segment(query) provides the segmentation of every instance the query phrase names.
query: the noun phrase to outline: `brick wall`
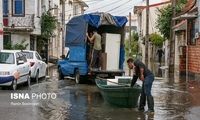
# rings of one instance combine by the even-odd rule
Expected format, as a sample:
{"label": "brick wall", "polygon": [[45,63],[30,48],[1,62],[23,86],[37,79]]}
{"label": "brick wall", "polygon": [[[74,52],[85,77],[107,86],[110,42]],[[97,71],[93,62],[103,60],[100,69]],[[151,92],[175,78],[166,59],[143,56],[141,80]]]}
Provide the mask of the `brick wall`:
{"label": "brick wall", "polygon": [[186,71],[186,47],[182,47],[182,55],[178,56],[180,57],[179,61],[180,59],[179,64],[180,62],[179,66],[180,72],[181,72],[185,73]]}
{"label": "brick wall", "polygon": [[196,45],[189,45],[188,48],[188,68],[190,73],[199,74],[200,74],[200,40],[199,38],[196,42]]}

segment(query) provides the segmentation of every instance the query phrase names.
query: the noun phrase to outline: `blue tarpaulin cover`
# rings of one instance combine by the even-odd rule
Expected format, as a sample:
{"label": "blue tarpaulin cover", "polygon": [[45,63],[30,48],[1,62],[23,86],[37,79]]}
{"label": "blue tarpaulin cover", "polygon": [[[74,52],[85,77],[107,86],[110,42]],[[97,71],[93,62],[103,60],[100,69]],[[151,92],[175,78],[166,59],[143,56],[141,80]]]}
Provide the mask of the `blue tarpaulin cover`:
{"label": "blue tarpaulin cover", "polygon": [[86,36],[87,28],[88,28],[88,24],[92,26],[97,28],[102,25],[113,25],[117,27],[122,27],[126,24],[127,20],[127,18],[123,16],[113,16],[107,13],[92,13],[90,14],[86,14],[74,17],[66,24],[66,34],[65,45],[66,47],[72,45],[84,45],[85,40]]}

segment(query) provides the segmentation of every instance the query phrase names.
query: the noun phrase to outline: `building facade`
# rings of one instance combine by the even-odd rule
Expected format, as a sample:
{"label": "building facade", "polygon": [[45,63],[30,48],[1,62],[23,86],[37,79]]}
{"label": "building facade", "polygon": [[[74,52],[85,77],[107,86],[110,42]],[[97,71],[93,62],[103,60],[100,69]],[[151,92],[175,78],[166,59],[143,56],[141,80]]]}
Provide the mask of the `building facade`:
{"label": "building facade", "polygon": [[197,0],[188,0],[188,1],[185,6],[180,13],[177,14],[175,18],[172,18],[178,23],[174,26],[175,44],[175,69],[174,73],[176,78],[178,76],[179,79],[183,79],[185,78],[188,80],[199,80],[200,76],[200,63],[199,58],[200,60],[200,39],[199,35],[200,30],[199,21],[200,20],[199,13],[200,2]]}
{"label": "building facade", "polygon": [[[3,9],[0,9],[0,50],[3,49]],[[3,8],[2,1],[3,0],[0,0],[0,8]]]}
{"label": "building facade", "polygon": [[4,32],[3,39],[3,48],[6,49],[8,48],[10,43],[11,44],[13,45],[18,43],[19,45],[23,40],[24,42],[24,46],[25,44],[29,45],[25,48],[31,50],[36,50],[37,38],[41,33],[40,16],[41,18],[41,1],[43,0],[2,0],[3,4],[3,28]]}

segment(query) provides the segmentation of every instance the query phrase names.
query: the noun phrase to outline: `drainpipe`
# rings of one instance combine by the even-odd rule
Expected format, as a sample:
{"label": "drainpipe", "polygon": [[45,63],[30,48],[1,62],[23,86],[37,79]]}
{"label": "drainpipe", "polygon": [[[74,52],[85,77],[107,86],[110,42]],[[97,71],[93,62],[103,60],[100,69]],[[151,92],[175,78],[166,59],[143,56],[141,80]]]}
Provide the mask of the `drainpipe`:
{"label": "drainpipe", "polygon": [[187,40],[188,36],[187,34],[188,32],[188,21],[187,19],[186,26],[186,40],[185,44],[186,48],[186,81],[187,85],[186,83],[188,89],[188,53],[189,55],[188,51],[188,47],[187,42],[188,44],[188,38]]}

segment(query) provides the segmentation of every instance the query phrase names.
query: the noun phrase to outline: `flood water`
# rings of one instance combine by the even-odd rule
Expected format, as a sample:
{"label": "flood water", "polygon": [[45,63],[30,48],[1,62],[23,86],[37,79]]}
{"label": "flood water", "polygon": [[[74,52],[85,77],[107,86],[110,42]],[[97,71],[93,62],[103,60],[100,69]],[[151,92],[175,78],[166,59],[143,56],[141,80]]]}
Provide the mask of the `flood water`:
{"label": "flood water", "polygon": [[[49,86],[45,88],[52,90],[53,88],[57,93],[59,95],[59,99],[51,103],[46,102],[41,106],[39,108],[42,118],[49,119],[57,119],[57,117],[64,120],[142,120],[146,119],[165,120],[199,120],[200,116],[200,99],[199,101],[200,95],[200,87],[197,83],[199,82],[188,82],[188,84],[184,81],[173,82],[169,82],[169,80],[163,79],[156,79],[154,82],[152,92],[155,102],[155,115],[147,115],[142,112],[138,112],[136,108],[119,108],[111,105],[106,102],[103,98],[99,90],[95,85],[90,82],[86,82],[78,85],[72,80],[65,79],[64,81],[54,81],[53,84],[44,84],[44,86]],[[52,76],[56,76],[55,72],[51,72],[55,74]],[[141,83],[139,80],[138,82],[140,85]],[[51,112],[48,110],[51,109]]]}
{"label": "flood water", "polygon": [[[58,80],[56,67],[49,69],[50,80],[44,81],[39,84],[32,84],[30,92],[52,92],[57,94],[57,98],[53,100],[35,100],[40,104],[36,106],[31,106],[23,108],[14,106],[4,106],[0,108],[0,112],[5,111],[9,107],[11,116],[1,113],[0,116],[3,116],[3,118],[11,118],[13,117],[17,120],[21,120],[25,118],[28,120],[199,120],[200,116],[200,83],[197,81],[191,81],[187,82],[187,85],[185,81],[173,82],[169,82],[169,80],[163,79],[156,79],[153,84],[152,93],[154,97],[155,105],[155,113],[151,115],[147,115],[142,112],[137,111],[137,108],[119,108],[111,105],[106,102],[103,98],[99,90],[94,83],[88,81],[83,84],[75,84],[74,80],[64,79],[66,80]],[[31,115],[26,112],[32,112]],[[142,83],[139,81],[137,82],[140,84]]]}

